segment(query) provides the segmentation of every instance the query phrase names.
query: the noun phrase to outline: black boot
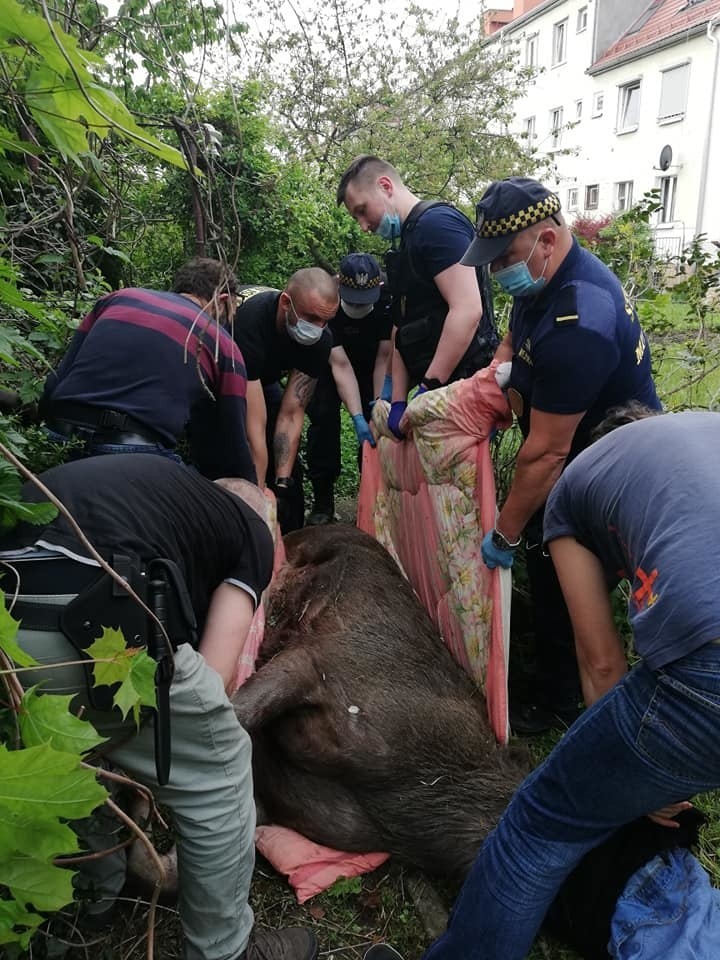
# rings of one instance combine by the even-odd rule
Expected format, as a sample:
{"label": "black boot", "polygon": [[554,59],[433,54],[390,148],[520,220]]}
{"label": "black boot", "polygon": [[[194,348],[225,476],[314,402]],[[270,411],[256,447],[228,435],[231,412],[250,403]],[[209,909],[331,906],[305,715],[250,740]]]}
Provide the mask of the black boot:
{"label": "black boot", "polygon": [[312,481],[314,502],[313,508],[306,521],[306,525],[324,525],[334,522],[334,483],[325,481]]}
{"label": "black boot", "polygon": [[363,960],[403,960],[403,956],[390,945],[385,943],[378,943],[369,948],[364,955]]}
{"label": "black boot", "polygon": [[236,960],[316,960],[318,953],[318,943],[312,930],[299,927],[294,927],[276,930],[268,929],[259,930],[254,927],[245,950]]}

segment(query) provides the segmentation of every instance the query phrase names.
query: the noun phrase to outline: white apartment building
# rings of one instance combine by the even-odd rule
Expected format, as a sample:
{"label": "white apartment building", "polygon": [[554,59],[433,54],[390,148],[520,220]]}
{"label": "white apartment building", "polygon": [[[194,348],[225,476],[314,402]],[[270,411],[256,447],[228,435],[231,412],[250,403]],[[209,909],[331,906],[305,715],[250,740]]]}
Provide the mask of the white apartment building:
{"label": "white apartment building", "polygon": [[520,64],[538,70],[532,84],[516,106],[514,132],[550,164],[551,174],[542,178],[559,193],[567,217],[594,217],[623,211],[650,189],[659,188],[662,207],[653,220],[658,252],[675,257],[698,232],[720,242],[720,193],[715,179],[720,176],[720,0],[515,0],[514,11],[497,11],[485,17],[490,43],[513,44]]}

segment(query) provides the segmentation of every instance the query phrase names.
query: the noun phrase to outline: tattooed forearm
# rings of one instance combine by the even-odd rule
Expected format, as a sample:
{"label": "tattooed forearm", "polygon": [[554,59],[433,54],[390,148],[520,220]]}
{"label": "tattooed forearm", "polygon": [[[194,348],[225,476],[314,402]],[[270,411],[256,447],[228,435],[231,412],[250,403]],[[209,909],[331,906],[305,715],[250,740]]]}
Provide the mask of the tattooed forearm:
{"label": "tattooed forearm", "polygon": [[274,459],[276,476],[288,476],[292,468],[292,463],[290,462],[291,450],[291,445],[289,436],[285,431],[275,432],[273,443],[273,455]]}
{"label": "tattooed forearm", "polygon": [[301,405],[303,409],[305,409],[314,392],[317,383],[317,379],[297,371],[293,371],[290,384],[288,384],[288,389],[292,388],[294,397]]}

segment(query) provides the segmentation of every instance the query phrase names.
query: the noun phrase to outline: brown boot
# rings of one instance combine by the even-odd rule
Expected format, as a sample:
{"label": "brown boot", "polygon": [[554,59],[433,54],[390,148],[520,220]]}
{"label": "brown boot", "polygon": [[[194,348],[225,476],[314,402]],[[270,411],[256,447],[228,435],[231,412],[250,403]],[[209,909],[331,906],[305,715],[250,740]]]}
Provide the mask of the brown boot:
{"label": "brown boot", "polygon": [[251,932],[247,947],[237,960],[316,960],[319,949],[317,940],[312,930],[299,927],[292,927],[279,930],[254,928]]}

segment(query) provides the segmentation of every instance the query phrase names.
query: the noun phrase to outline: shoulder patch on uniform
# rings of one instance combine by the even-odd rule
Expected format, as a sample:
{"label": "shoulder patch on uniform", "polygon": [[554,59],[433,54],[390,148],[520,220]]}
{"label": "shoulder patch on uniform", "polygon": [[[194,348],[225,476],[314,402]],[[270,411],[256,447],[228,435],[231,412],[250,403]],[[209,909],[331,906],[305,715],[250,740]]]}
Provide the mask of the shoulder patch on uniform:
{"label": "shoulder patch on uniform", "polygon": [[554,322],[556,326],[568,326],[575,325],[579,322],[579,317],[577,305],[577,290],[574,284],[563,287],[559,292],[553,304],[553,310],[555,314],[555,318]]}

